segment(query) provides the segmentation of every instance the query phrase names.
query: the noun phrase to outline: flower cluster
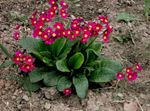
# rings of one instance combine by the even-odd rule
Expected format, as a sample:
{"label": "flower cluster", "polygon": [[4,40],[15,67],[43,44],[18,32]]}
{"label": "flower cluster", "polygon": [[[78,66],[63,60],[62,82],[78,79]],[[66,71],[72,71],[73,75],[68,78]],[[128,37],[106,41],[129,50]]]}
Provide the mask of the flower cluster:
{"label": "flower cluster", "polygon": [[105,43],[108,42],[109,42],[110,38],[110,35],[112,32],[113,31],[112,26],[109,25],[109,22],[107,16],[99,16],[98,18],[106,27],[106,29],[103,34],[102,38]]}
{"label": "flower cluster", "polygon": [[21,25],[17,24],[14,29],[16,30],[12,33],[14,34],[12,35],[15,40],[19,40],[20,38],[20,33],[19,28],[20,30],[20,26]]}
{"label": "flower cluster", "polygon": [[50,44],[54,43],[55,39],[59,37],[61,33],[61,32],[64,27],[62,23],[55,23],[54,26],[56,30],[52,30],[51,26],[44,29],[44,26],[46,22],[49,22],[55,17],[58,10],[58,8],[62,8],[59,11],[59,15],[63,18],[67,18],[68,16],[67,10],[68,6],[68,4],[63,0],[61,0],[59,4],[55,1],[57,0],[49,0],[49,4],[50,6],[47,11],[42,12],[39,16],[39,18],[36,17],[37,13],[37,11],[32,14],[31,19],[31,21],[32,25],[36,28],[33,31],[33,37],[40,37],[45,43],[46,44]]}
{"label": "flower cluster", "polygon": [[125,77],[125,75],[128,80],[129,81],[133,81],[137,79],[138,77],[138,72],[142,71],[142,66],[140,64],[136,64],[135,70],[131,67],[127,67],[126,70],[126,74],[122,73],[123,72],[118,72],[117,75],[116,75],[118,80],[123,80]]}
{"label": "flower cluster", "polygon": [[[102,38],[104,42],[109,42],[109,37],[112,31],[112,27],[109,24],[108,20],[106,16],[99,16],[97,20],[93,21],[85,21],[82,17],[78,17],[74,19],[71,20],[69,28],[68,26],[67,28],[63,22],[58,22],[54,23],[51,27],[46,27],[45,29],[45,24],[46,22],[50,22],[56,15],[57,10],[60,9],[59,12],[60,17],[64,18],[68,18],[68,21],[69,19],[67,11],[68,5],[64,0],[60,0],[59,4],[55,1],[57,0],[49,0],[50,7],[49,8],[49,9],[41,13],[38,17],[38,18],[36,17],[37,13],[38,12],[34,12],[31,17],[31,22],[34,27],[33,33],[33,37],[35,38],[39,37],[41,39],[46,43],[44,44],[52,44],[57,38],[64,37],[71,39],[69,40],[74,40],[78,37],[81,37],[81,39],[80,39],[82,43],[86,43],[91,37],[96,37],[100,34],[104,35],[102,37]],[[103,33],[103,28],[105,29]]]}
{"label": "flower cluster", "polygon": [[13,62],[18,65],[20,70],[26,73],[27,73],[31,71],[35,68],[35,65],[33,64],[35,60],[32,56],[23,54],[22,52],[18,51],[17,51],[12,59]]}

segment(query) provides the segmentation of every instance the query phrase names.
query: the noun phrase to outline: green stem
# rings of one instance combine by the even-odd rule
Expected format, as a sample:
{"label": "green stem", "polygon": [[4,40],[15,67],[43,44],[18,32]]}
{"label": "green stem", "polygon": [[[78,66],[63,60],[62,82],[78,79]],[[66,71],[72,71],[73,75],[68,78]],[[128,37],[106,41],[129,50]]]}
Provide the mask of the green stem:
{"label": "green stem", "polygon": [[80,44],[80,42],[79,40],[76,46],[75,52],[77,52]]}
{"label": "green stem", "polygon": [[88,46],[83,49],[83,51],[84,51],[90,47],[97,38],[98,36],[94,38],[88,45]]}
{"label": "green stem", "polygon": [[74,72],[74,71],[75,70],[71,69],[70,77],[72,77]]}

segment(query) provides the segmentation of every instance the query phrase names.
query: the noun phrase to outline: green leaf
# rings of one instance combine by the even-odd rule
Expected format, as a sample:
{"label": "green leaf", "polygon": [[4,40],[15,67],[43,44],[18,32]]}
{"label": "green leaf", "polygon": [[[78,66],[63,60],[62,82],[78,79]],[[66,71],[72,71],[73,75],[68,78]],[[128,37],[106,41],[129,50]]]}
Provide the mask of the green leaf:
{"label": "green leaf", "polygon": [[116,19],[118,20],[116,21],[121,21],[130,22],[136,20],[137,20],[136,17],[131,15],[126,12],[123,12],[118,14]]}
{"label": "green leaf", "polygon": [[57,58],[59,55],[66,43],[66,38],[59,38],[61,39],[57,39],[54,44],[53,44],[50,46],[52,54],[54,54]]}
{"label": "green leaf", "polygon": [[112,69],[113,71],[117,73],[117,72],[122,71],[122,66],[119,62],[111,60],[102,60],[101,63],[101,67]]}
{"label": "green leaf", "polygon": [[58,59],[63,59],[67,57],[67,56],[70,52],[72,48],[76,42],[77,41],[70,41],[68,38],[65,45],[63,48],[60,53],[58,57]]}
{"label": "green leaf", "polygon": [[94,38],[91,38],[89,39],[87,44],[80,44],[79,50],[80,48],[81,52],[86,50],[90,48],[91,46],[92,48],[92,44],[93,45],[95,40],[96,40],[95,36]]}
{"label": "green leaf", "polygon": [[46,45],[42,40],[39,40],[38,45],[38,49],[39,47],[38,51],[42,53],[42,52],[47,51],[49,51],[46,53],[51,53],[50,50],[50,45]]}
{"label": "green leaf", "polygon": [[79,76],[73,77],[73,83],[75,87],[77,94],[80,98],[85,98],[87,94],[88,88],[88,81],[85,75],[81,74],[77,75]]}
{"label": "green leaf", "polygon": [[111,60],[102,60],[100,61],[96,64],[95,65],[97,66],[95,71],[91,72],[90,77],[89,75],[89,80],[93,82],[108,82],[114,79],[117,72],[123,71],[122,70],[122,65],[118,62]]}
{"label": "green leaf", "polygon": [[114,37],[114,39],[121,43],[125,43],[131,40],[132,40],[131,35],[132,34],[128,34],[126,35],[122,35]]}
{"label": "green leaf", "polygon": [[45,57],[50,57],[51,53],[48,51],[41,51],[40,54]]}
{"label": "green leaf", "polygon": [[69,64],[72,68],[77,69],[79,69],[82,65],[84,61],[84,55],[82,53],[78,52],[74,54],[69,60]]}
{"label": "green leaf", "polygon": [[19,41],[19,45],[20,45],[25,49],[28,51],[32,52],[34,54],[39,57],[41,57],[41,56],[40,52],[43,51],[47,51],[48,49],[47,50],[48,46],[43,43],[40,39],[33,38],[31,37],[26,37],[28,38],[23,38]]}
{"label": "green leaf", "polygon": [[36,39],[31,37],[26,37],[28,38],[22,38],[19,42],[20,45],[25,49],[32,52],[33,51],[38,51],[40,46],[39,45],[40,39]]}
{"label": "green leaf", "polygon": [[87,64],[89,66],[96,68],[100,68],[101,66],[101,60],[97,60],[93,61]]}
{"label": "green leaf", "polygon": [[84,63],[88,63],[92,62],[97,59],[99,55],[94,51],[96,50],[91,49],[87,49],[86,51],[87,55],[86,58],[86,62]]}
{"label": "green leaf", "polygon": [[0,69],[3,68],[7,67],[14,64],[12,61],[6,61],[0,65]]}
{"label": "green leaf", "polygon": [[69,28],[71,23],[69,21],[66,25],[67,30]]}
{"label": "green leaf", "polygon": [[89,71],[90,72],[94,71],[95,69],[92,67],[90,67],[86,66],[88,67],[82,67],[85,69]]}
{"label": "green leaf", "polygon": [[48,66],[50,67],[54,66],[53,63],[53,61],[46,57],[43,57],[42,61]]}
{"label": "green leaf", "polygon": [[31,83],[35,83],[41,81],[43,78],[42,73],[43,75],[43,69],[39,68],[34,69],[31,73],[30,71],[29,76]]}
{"label": "green leaf", "polygon": [[1,50],[7,57],[12,58],[12,56],[8,51],[4,45],[0,44],[0,48]]}
{"label": "green leaf", "polygon": [[70,72],[70,70],[69,70],[67,65],[66,60],[59,60],[56,62],[56,66],[59,71],[64,72]]}
{"label": "green leaf", "polygon": [[19,11],[11,11],[8,13],[11,19],[11,20],[15,20],[19,21],[24,22],[28,20],[28,17],[23,14],[18,12]]}
{"label": "green leaf", "polygon": [[121,43],[124,43],[124,39],[120,36],[116,36],[118,37],[114,37],[115,40]]}
{"label": "green leaf", "polygon": [[148,17],[150,14],[150,0],[144,0],[144,12],[146,17]]}
{"label": "green leaf", "polygon": [[103,46],[102,43],[98,42],[94,42],[90,47],[90,49],[92,49],[96,51],[96,52],[100,52],[101,51]]}
{"label": "green leaf", "polygon": [[114,79],[116,74],[117,73],[113,70],[108,68],[103,68],[105,67],[98,69],[91,73],[90,77],[89,75],[89,80],[92,82],[108,82]]}
{"label": "green leaf", "polygon": [[64,76],[60,78],[57,84],[57,89],[60,91],[64,91],[64,89],[69,88],[70,88],[72,84],[70,80],[67,76]]}
{"label": "green leaf", "polygon": [[24,89],[30,92],[36,91],[42,86],[38,83],[31,83],[30,78],[28,77],[23,81],[23,85]]}
{"label": "green leaf", "polygon": [[47,73],[43,74],[43,78],[44,80],[43,81],[46,86],[56,86],[60,77],[60,75],[59,75],[54,71],[50,72],[45,72]]}

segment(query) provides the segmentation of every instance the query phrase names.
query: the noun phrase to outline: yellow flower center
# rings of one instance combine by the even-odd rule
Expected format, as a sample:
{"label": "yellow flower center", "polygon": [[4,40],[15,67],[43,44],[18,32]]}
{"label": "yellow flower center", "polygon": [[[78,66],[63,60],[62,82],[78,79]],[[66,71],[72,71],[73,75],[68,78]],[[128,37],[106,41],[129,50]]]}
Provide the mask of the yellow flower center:
{"label": "yellow flower center", "polygon": [[60,29],[60,26],[57,26],[57,29]]}
{"label": "yellow flower center", "polygon": [[51,35],[54,37],[56,37],[56,34],[54,33]]}
{"label": "yellow flower center", "polygon": [[42,35],[42,32],[40,30],[39,35]]}
{"label": "yellow flower center", "polygon": [[43,17],[42,20],[43,21],[46,19]]}
{"label": "yellow flower center", "polygon": [[79,31],[74,32],[77,34],[79,34]]}

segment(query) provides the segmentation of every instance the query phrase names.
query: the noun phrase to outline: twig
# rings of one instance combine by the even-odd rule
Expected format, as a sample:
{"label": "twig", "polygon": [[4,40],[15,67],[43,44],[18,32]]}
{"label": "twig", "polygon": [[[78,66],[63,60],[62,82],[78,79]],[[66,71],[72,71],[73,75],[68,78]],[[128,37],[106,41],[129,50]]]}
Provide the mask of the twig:
{"label": "twig", "polygon": [[125,103],[127,101],[123,100],[118,101],[120,100],[116,100],[112,102],[115,103]]}
{"label": "twig", "polygon": [[136,46],[135,39],[134,41],[133,35],[131,31],[129,26],[128,25],[129,30],[129,34],[131,38],[132,43]]}
{"label": "twig", "polygon": [[137,103],[139,106],[141,110],[142,111],[144,111],[137,97],[133,97],[135,98]]}
{"label": "twig", "polygon": [[136,46],[136,44],[131,32],[130,30],[130,36],[132,41],[135,46]]}

